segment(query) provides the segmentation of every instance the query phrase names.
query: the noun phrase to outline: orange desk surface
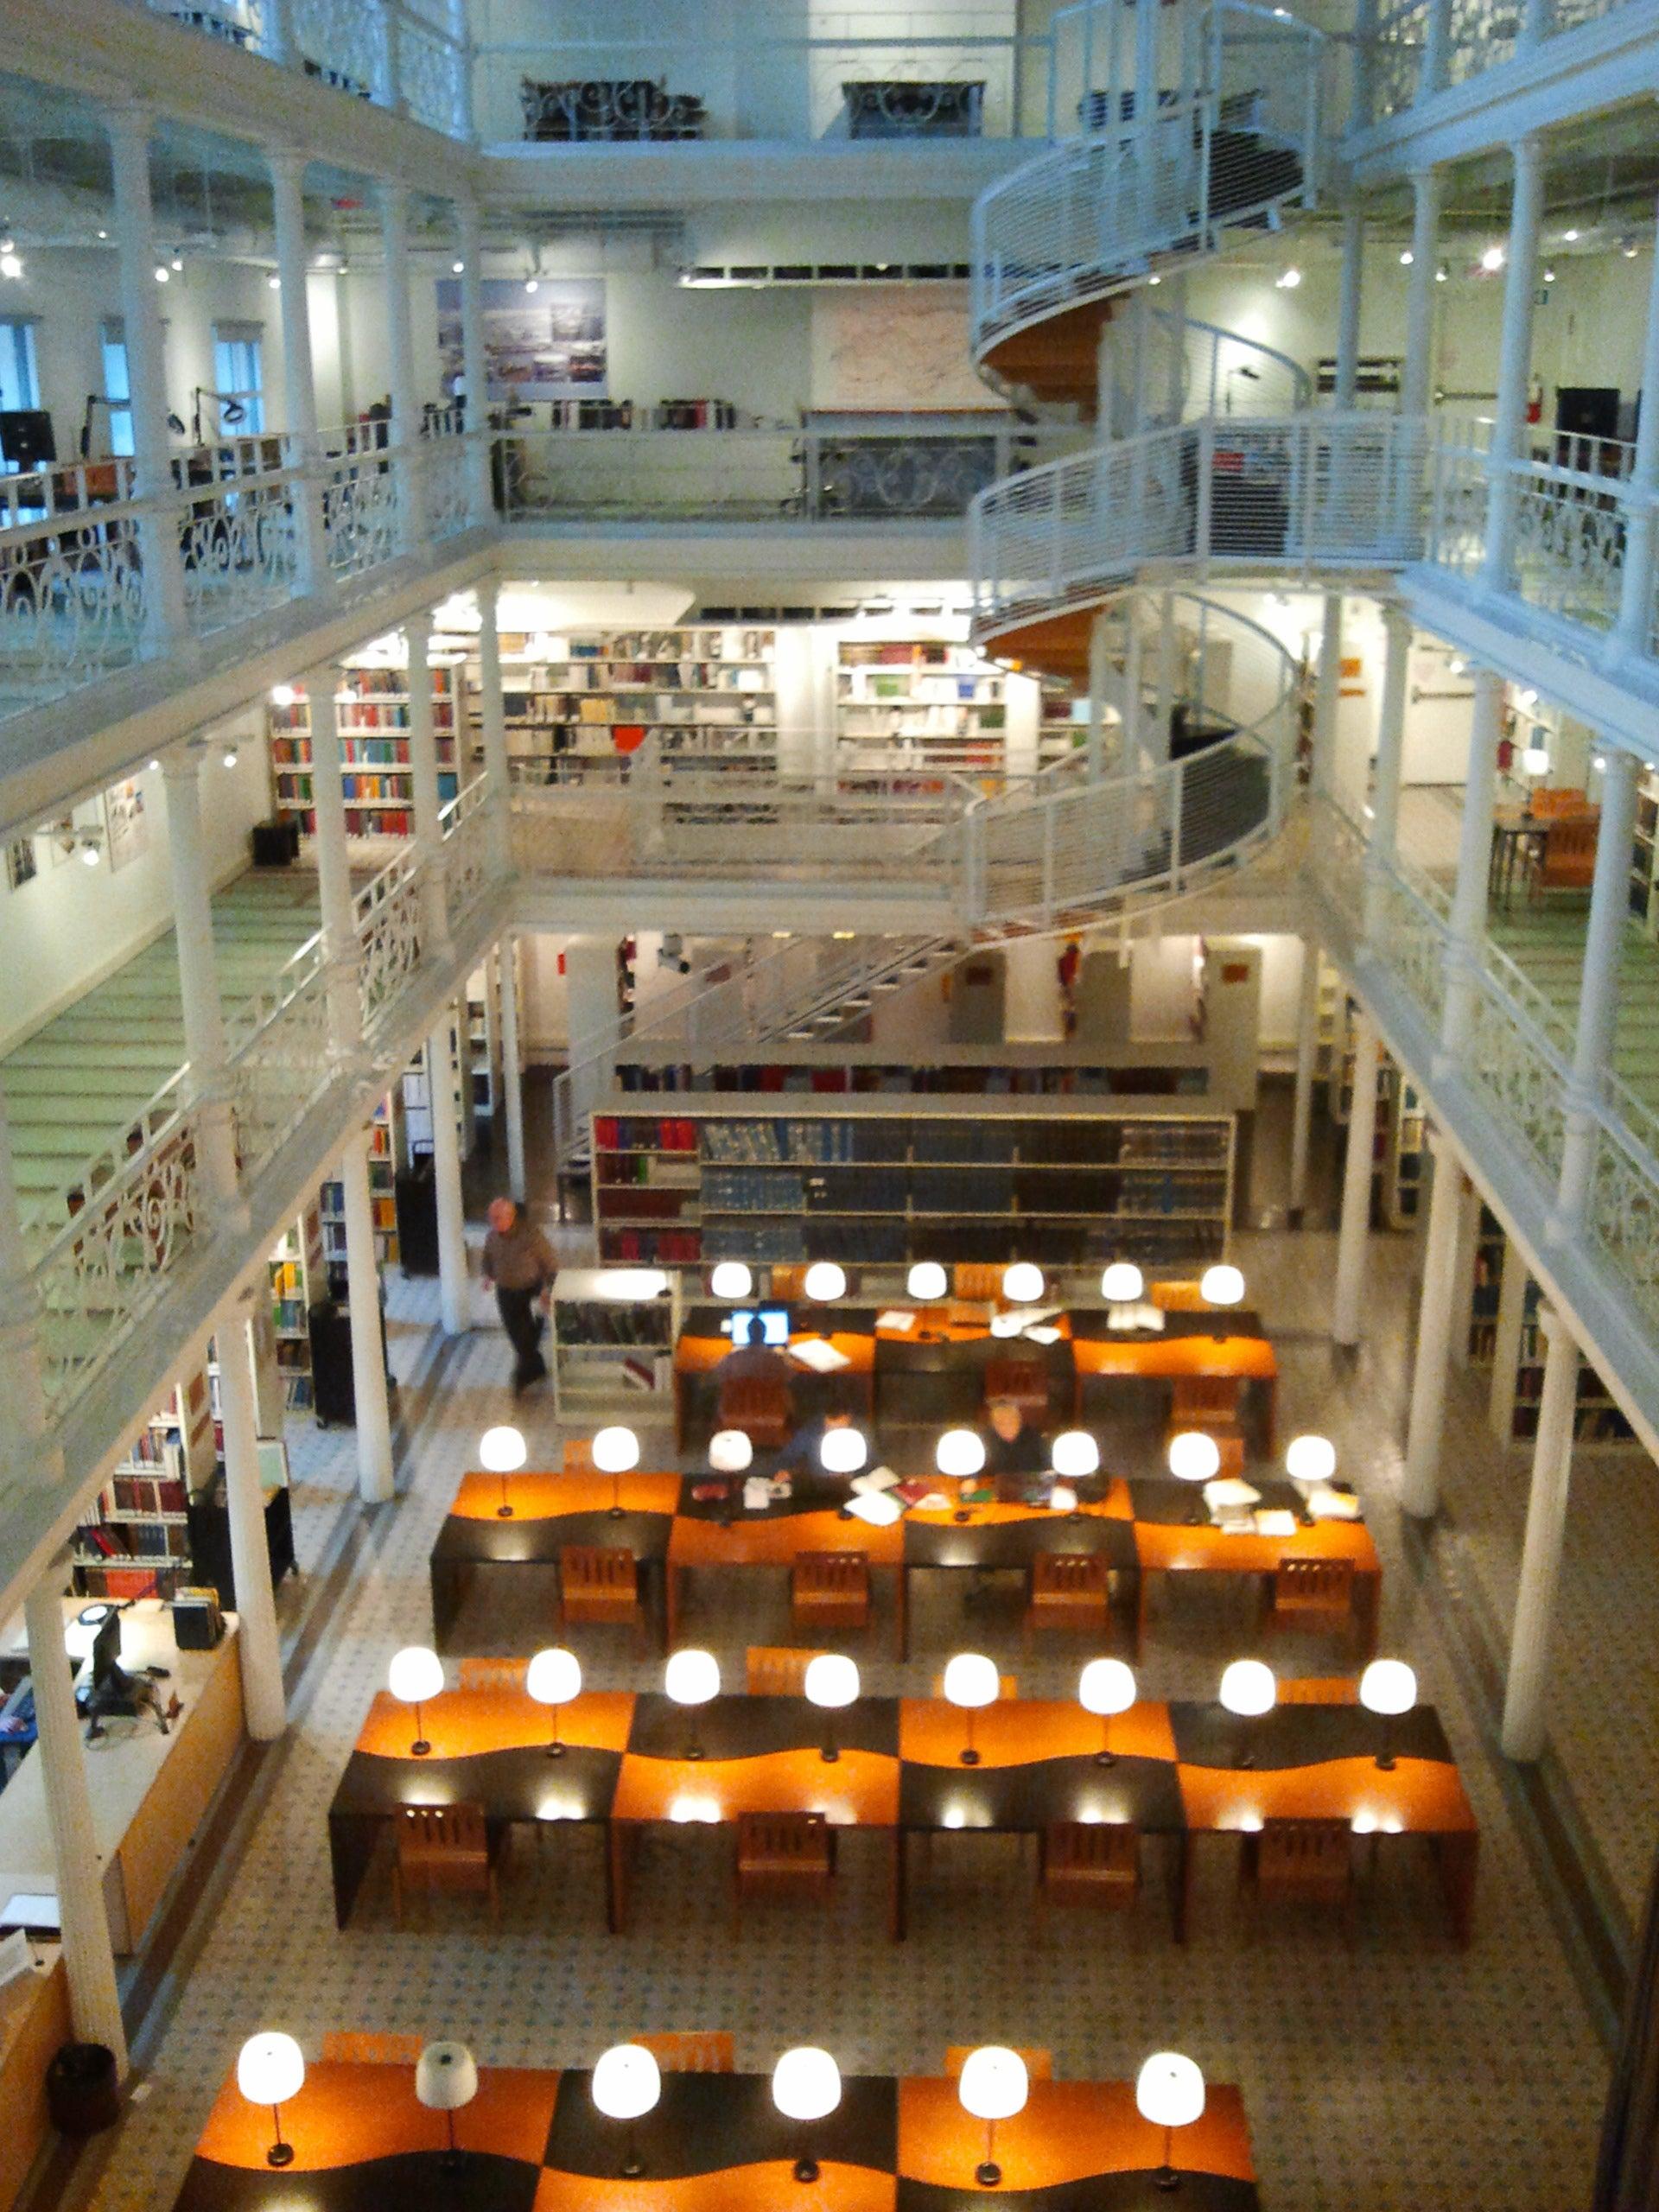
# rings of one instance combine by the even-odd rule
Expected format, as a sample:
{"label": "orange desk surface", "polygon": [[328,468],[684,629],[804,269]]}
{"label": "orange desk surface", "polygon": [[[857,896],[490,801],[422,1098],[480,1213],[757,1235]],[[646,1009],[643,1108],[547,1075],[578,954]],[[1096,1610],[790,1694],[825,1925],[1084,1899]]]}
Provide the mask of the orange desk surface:
{"label": "orange desk surface", "polygon": [[[677,1472],[635,1470],[621,1476],[613,1496],[613,1478],[598,1473],[524,1470],[507,1478],[507,1493],[518,1521],[551,1518],[604,1511],[617,1501],[628,1511],[673,1515],[679,1503],[682,1477]],[[452,1517],[494,1521],[503,1498],[500,1476],[474,1471],[464,1476],[449,1510]]]}
{"label": "orange desk surface", "polygon": [[[833,1370],[825,1379],[832,1381],[837,1376],[874,1375],[875,1339],[872,1333],[836,1332],[827,1334],[819,1331],[805,1330],[791,1332],[790,1344],[822,1338],[843,1356],[849,1364]],[[710,1372],[717,1368],[734,1349],[728,1338],[682,1335],[675,1344],[674,1370],[677,1376]],[[803,1377],[811,1376],[816,1371],[794,1362],[795,1370]]]}
{"label": "orange desk surface", "polygon": [[1108,1376],[1167,1379],[1185,1377],[1236,1377],[1247,1380],[1276,1381],[1279,1366],[1270,1341],[1263,1337],[1198,1336],[1119,1341],[1098,1339],[1076,1342],[1072,1353],[1079,1378]]}

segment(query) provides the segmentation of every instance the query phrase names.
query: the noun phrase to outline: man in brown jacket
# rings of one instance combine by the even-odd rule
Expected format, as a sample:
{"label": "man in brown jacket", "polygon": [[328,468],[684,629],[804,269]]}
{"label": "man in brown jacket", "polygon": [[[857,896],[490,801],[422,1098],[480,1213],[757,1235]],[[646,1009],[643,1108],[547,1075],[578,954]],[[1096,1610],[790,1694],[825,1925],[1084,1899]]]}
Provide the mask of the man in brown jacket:
{"label": "man in brown jacket", "polygon": [[539,1350],[556,1261],[549,1243],[522,1207],[510,1198],[497,1198],[488,1208],[489,1230],[483,1249],[481,1276],[486,1288],[493,1287],[501,1319],[516,1354],[512,1390],[515,1397],[546,1376],[547,1367]]}

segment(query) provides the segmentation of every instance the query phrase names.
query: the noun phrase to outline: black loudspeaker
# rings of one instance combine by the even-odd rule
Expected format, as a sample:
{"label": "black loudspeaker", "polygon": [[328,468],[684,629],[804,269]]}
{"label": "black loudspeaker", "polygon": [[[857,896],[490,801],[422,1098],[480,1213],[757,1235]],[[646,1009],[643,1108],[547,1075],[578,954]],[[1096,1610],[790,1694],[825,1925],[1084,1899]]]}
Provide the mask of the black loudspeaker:
{"label": "black loudspeaker", "polygon": [[319,1427],[355,1425],[354,1383],[348,1310],[331,1300],[314,1303],[308,1309],[308,1321],[312,1367],[314,1414]]}
{"label": "black loudspeaker", "polygon": [[16,471],[26,473],[55,462],[57,457],[52,416],[43,410],[0,410],[0,453]]}
{"label": "black loudspeaker", "polygon": [[1612,439],[1618,437],[1620,394],[1618,387],[1560,387],[1557,391],[1555,429],[1565,435]]}
{"label": "black loudspeaker", "polygon": [[394,1188],[400,1265],[405,1274],[431,1276],[439,1272],[435,1161],[429,1147],[412,1148],[409,1171],[396,1176]]}

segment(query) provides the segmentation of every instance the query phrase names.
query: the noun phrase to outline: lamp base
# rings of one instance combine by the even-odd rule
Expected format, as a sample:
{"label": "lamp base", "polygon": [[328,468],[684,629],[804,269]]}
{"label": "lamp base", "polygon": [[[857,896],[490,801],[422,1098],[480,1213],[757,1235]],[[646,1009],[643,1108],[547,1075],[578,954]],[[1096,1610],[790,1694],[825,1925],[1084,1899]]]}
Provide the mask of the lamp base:
{"label": "lamp base", "polygon": [[976,1748],[970,1746],[963,1749],[959,1755],[959,1763],[968,1766],[975,1766],[981,1763],[981,1754]]}
{"label": "lamp base", "polygon": [[1109,1750],[1103,1749],[1094,1755],[1094,1764],[1101,1767],[1110,1767],[1117,1763],[1117,1755]]}
{"label": "lamp base", "polygon": [[972,1518],[971,1510],[965,1508],[957,1508],[953,1513],[952,1517],[954,1522],[960,1523],[969,1522]]}
{"label": "lamp base", "polygon": [[643,2172],[643,2163],[637,2156],[630,2155],[622,2164],[620,2171],[621,2177],[627,2179],[637,2179]]}
{"label": "lamp base", "polygon": [[410,1747],[410,1756],[423,1757],[429,1754],[432,1747],[429,1740],[423,1738],[415,1741]]}
{"label": "lamp base", "polygon": [[607,1509],[607,1517],[614,1520],[626,1517],[627,1510],[618,1503]]}
{"label": "lamp base", "polygon": [[988,2188],[994,2188],[1000,2185],[1002,2177],[1001,2166],[989,2160],[979,2164],[976,2170],[975,2179],[979,2185]]}
{"label": "lamp base", "polygon": [[562,1742],[550,1743],[545,1748],[545,1756],[550,1758],[559,1758],[564,1757],[568,1747]]}
{"label": "lamp base", "polygon": [[1154,2177],[1154,2186],[1161,2191],[1173,2191],[1181,2185],[1180,2175],[1167,2164],[1155,2171]]}
{"label": "lamp base", "polygon": [[453,2172],[460,2169],[463,2163],[463,2152],[458,2148],[450,2148],[440,2154],[438,2164],[443,2171]]}
{"label": "lamp base", "polygon": [[826,1745],[821,1748],[820,1758],[825,1763],[836,1763],[840,1757],[839,1748],[833,1745]]}
{"label": "lamp base", "polygon": [[1196,1504],[1187,1511],[1186,1524],[1190,1527],[1200,1527],[1206,1524],[1208,1516],[1204,1509]]}
{"label": "lamp base", "polygon": [[1376,1756],[1375,1765],[1381,1771],[1390,1772],[1395,1770],[1395,1761],[1394,1755],[1390,1752],[1380,1752]]}
{"label": "lamp base", "polygon": [[793,2169],[794,2177],[798,2183],[810,2183],[817,2182],[820,2177],[820,2168],[817,2160],[805,2155],[796,2161]]}
{"label": "lamp base", "polygon": [[1080,1523],[1084,1520],[1085,1516],[1081,1506],[1077,1506],[1069,1510],[1065,1517],[1069,1522]]}
{"label": "lamp base", "polygon": [[686,1760],[691,1762],[702,1761],[706,1756],[702,1747],[695,1745],[688,1747],[683,1755]]}
{"label": "lamp base", "polygon": [[270,2146],[266,2154],[267,2165],[276,2168],[283,2168],[291,2164],[295,2156],[294,2147],[285,2141],[279,2140]]}
{"label": "lamp base", "polygon": [[514,1517],[514,1509],[511,1504],[504,1503],[496,1509],[496,1517],[504,1519]]}

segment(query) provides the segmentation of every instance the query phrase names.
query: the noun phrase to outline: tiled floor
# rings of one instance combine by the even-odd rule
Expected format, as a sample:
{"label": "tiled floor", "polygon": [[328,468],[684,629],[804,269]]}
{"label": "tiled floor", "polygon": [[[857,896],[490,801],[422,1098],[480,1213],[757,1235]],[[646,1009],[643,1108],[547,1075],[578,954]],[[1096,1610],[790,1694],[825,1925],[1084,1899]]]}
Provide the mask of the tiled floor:
{"label": "tiled floor", "polygon": [[[481,1329],[449,1348],[420,1327],[430,1287],[402,1286],[394,1302],[392,1349],[404,1386],[400,1501],[365,1517],[351,1574],[294,1690],[292,1731],[259,1778],[239,1861],[223,1869],[222,1900],[198,1948],[182,1947],[171,2003],[142,2046],[143,2089],[87,2199],[102,2212],[170,2204],[205,2113],[245,2034],[264,2024],[290,2028],[314,2054],[328,2027],[364,2025],[464,2037],[486,2061],[572,2063],[638,2029],[730,2025],[743,2063],[762,2064],[791,2040],[823,2040],[849,2068],[925,2068],[949,2042],[993,2038],[1051,2045],[1061,2073],[1123,2074],[1156,2044],[1173,2043],[1244,2088],[1271,2212],[1552,2211],[1585,2197],[1607,2069],[1454,1663],[1401,1538],[1395,1502],[1412,1247],[1379,1238],[1369,1340],[1356,1363],[1334,1356],[1322,1332],[1332,1254],[1327,1236],[1247,1239],[1243,1260],[1282,1350],[1285,1428],[1326,1426],[1363,1491],[1386,1562],[1383,1649],[1409,1656],[1446,1721],[1484,1827],[1478,1939],[1467,1954],[1448,1944],[1427,1857],[1385,1844],[1348,1946],[1335,1928],[1251,1928],[1234,1894],[1230,1852],[1212,1846],[1202,1874],[1197,1936],[1184,1951],[1167,1942],[1156,1884],[1133,1920],[1056,1917],[1047,1942],[1033,1942],[1029,1866],[982,1839],[937,1849],[902,1951],[885,1937],[876,1853],[848,1850],[839,1897],[826,1913],[756,1910],[733,1939],[721,1848],[711,1835],[676,1828],[647,1847],[633,1933],[620,1940],[603,1934],[597,1842],[557,1835],[514,1845],[499,1932],[464,1904],[397,1931],[384,1884],[372,1881],[347,1932],[333,1929],[324,1818],[335,1781],[392,1649],[429,1631],[426,1554],[481,1428],[509,1414],[505,1340]],[[1077,1655],[1022,1655],[1011,1592],[966,1614],[956,1586],[922,1590],[911,1668],[893,1665],[879,1631],[858,1654],[872,1689],[923,1688],[939,1656],[968,1642],[992,1649],[1035,1694],[1069,1692]],[[1501,1611],[1524,1477],[1459,1427],[1446,1472],[1459,1547]],[[1249,1605],[1192,1591],[1168,1599],[1156,1617],[1141,1676],[1150,1694],[1205,1694],[1252,1630]],[[733,1680],[747,1642],[788,1640],[782,1593],[733,1580],[697,1586],[687,1630],[714,1646]],[[302,1548],[314,1570],[328,1554],[330,1507],[351,1490],[351,1438],[316,1433],[304,1442]],[[1611,1653],[1587,1637],[1581,1558],[1568,1567],[1560,1713],[1586,1726]],[[468,1608],[461,1632],[469,1649],[523,1651],[548,1633],[529,1593]],[[594,1684],[642,1684],[656,1666],[592,1633],[582,1648]],[[1639,1804],[1600,1808],[1636,1840],[1659,1796],[1644,1777]],[[1592,1738],[1612,1772],[1615,1738],[1635,1723],[1637,1689]],[[519,1408],[537,1458],[556,1448],[544,1407]],[[1651,1612],[1650,1569],[1630,1559],[1621,1573]]]}

